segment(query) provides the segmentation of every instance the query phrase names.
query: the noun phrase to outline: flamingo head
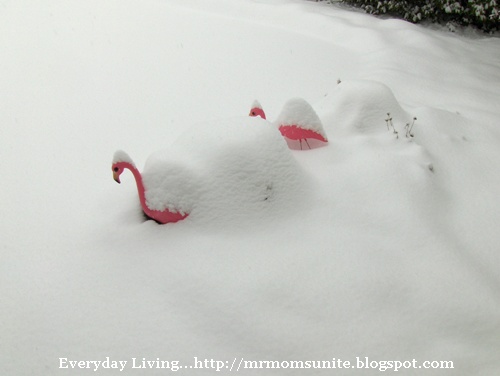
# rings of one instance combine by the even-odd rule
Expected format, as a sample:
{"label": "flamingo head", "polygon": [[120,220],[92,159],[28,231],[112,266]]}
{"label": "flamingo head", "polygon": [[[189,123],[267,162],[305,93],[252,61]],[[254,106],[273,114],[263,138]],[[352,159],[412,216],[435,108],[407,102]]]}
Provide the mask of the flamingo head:
{"label": "flamingo head", "polygon": [[259,116],[263,119],[266,119],[266,116],[264,111],[262,108],[262,107],[258,101],[254,101],[254,102],[250,111],[249,116],[256,117],[254,116]]}
{"label": "flamingo head", "polygon": [[121,183],[120,180],[120,176],[123,172],[125,168],[135,168],[135,166],[131,158],[125,152],[121,151],[116,151],[113,158],[112,165],[113,178],[117,183]]}
{"label": "flamingo head", "polygon": [[116,182],[120,184],[121,183],[120,178],[120,176],[124,170],[124,168],[123,163],[116,163],[112,165],[113,177],[113,178]]}

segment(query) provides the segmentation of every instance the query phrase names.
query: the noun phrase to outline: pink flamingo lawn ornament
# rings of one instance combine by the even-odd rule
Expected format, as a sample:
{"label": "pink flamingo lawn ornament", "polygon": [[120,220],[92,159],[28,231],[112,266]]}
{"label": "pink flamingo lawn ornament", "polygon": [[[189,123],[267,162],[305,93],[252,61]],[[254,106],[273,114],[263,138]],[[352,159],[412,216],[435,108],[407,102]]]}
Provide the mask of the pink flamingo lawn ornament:
{"label": "pink flamingo lawn ornament", "polygon": [[[275,122],[281,134],[289,140],[299,141],[301,151],[302,149],[302,141],[306,142],[307,146],[311,149],[308,139],[314,139],[326,143],[328,142],[326,134],[324,130],[320,119],[310,104],[303,99],[299,98],[294,98],[286,102],[278,118]],[[258,101],[254,101],[249,116],[259,116],[266,120],[264,111]]]}
{"label": "pink flamingo lawn ornament", "polygon": [[286,102],[278,118],[275,122],[283,136],[291,140],[298,140],[300,143],[300,147],[302,151],[302,141],[303,139],[311,150],[311,148],[307,140],[312,139],[327,143],[328,141],[320,119],[310,104],[301,98],[293,98]]}
{"label": "pink flamingo lawn ornament", "polygon": [[249,116],[256,117],[254,116],[259,116],[263,119],[266,119],[266,116],[264,111],[262,107],[258,101],[256,100],[255,100],[252,105],[249,115]]}
{"label": "pink flamingo lawn ornament", "polygon": [[186,218],[190,214],[179,211],[171,210],[165,207],[161,210],[149,207],[146,198],[146,193],[147,189],[144,185],[143,178],[130,157],[124,151],[117,151],[114,156],[112,164],[113,177],[116,182],[120,184],[120,176],[123,172],[126,169],[130,170],[135,178],[140,202],[143,211],[146,216],[162,224],[177,222]]}

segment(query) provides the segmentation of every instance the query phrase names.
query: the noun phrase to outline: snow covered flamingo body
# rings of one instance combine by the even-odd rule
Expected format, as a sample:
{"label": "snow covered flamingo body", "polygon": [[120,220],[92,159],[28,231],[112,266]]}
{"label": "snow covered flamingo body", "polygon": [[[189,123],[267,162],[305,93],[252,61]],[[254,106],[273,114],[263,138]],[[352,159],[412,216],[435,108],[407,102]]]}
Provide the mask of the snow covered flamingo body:
{"label": "snow covered flamingo body", "polygon": [[[310,104],[303,99],[299,98],[293,98],[286,102],[277,120],[274,122],[283,136],[290,140],[299,141],[302,150],[302,141],[305,141],[310,150],[311,148],[307,139],[312,139],[327,143],[328,140],[320,119]],[[259,102],[255,101],[250,112],[249,116],[259,116],[266,120],[265,114]]]}
{"label": "snow covered flamingo body", "polygon": [[146,215],[160,223],[178,222],[188,216],[191,224],[202,223],[206,226],[223,226],[234,223],[259,223],[264,216],[279,215],[292,202],[303,200],[307,181],[300,166],[277,128],[267,121],[257,117],[242,116],[241,117],[200,122],[189,127],[165,149],[158,150],[149,156],[141,173],[125,152],[119,151],[115,153],[112,165],[115,181],[120,182],[120,175],[125,169],[129,169],[135,177],[141,206]]}
{"label": "snow covered flamingo body", "polygon": [[320,119],[310,104],[303,99],[299,98],[293,98],[286,102],[278,118],[275,123],[283,136],[291,140],[299,140],[301,149],[302,149],[302,140],[305,141],[309,148],[311,148],[307,140],[310,139],[315,139],[324,142],[328,142],[327,138]]}
{"label": "snow covered flamingo body", "polygon": [[113,177],[116,182],[120,183],[120,176],[126,168],[131,171],[135,179],[141,206],[146,216],[162,224],[180,221],[188,216],[188,214],[181,211],[174,210],[164,207],[160,209],[153,207],[148,202],[146,195],[147,188],[144,185],[143,177],[129,156],[124,151],[117,151],[114,156],[112,165]]}

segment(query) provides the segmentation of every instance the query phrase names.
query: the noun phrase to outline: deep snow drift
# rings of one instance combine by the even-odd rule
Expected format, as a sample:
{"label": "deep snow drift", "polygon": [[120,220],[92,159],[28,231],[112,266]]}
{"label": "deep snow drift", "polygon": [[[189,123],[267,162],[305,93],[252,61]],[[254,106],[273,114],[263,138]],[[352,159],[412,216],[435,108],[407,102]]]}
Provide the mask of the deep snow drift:
{"label": "deep snow drift", "polygon": [[[0,236],[0,339],[0,371],[1,375],[116,374],[165,374],[166,369],[133,370],[130,359],[175,360],[188,367],[197,359],[232,360],[357,360],[446,360],[454,362],[454,370],[399,370],[403,374],[499,375],[500,369],[500,235],[497,229],[500,218],[500,140],[498,99],[500,95],[500,39],[476,34],[460,35],[392,20],[377,19],[361,13],[324,4],[294,0],[253,1],[249,0],[91,1],[76,3],[20,1],[0,2],[0,92],[0,174],[2,178]],[[171,163],[177,175],[191,184],[172,180],[179,194],[196,192],[196,199],[186,203],[193,214],[177,224],[161,225],[143,219],[132,176],[123,174],[120,186],[111,179],[110,158],[118,148],[127,151],[141,170],[150,155],[150,163]],[[258,98],[271,122],[277,118],[285,102],[297,96],[312,104],[328,137],[328,144],[311,150],[289,150],[274,126],[262,119],[246,118],[250,101]],[[128,360],[125,370],[59,369],[61,357],[70,360],[104,360]],[[380,370],[240,369],[241,374],[378,374]],[[177,372],[191,375],[214,374],[210,369],[182,369]]]}

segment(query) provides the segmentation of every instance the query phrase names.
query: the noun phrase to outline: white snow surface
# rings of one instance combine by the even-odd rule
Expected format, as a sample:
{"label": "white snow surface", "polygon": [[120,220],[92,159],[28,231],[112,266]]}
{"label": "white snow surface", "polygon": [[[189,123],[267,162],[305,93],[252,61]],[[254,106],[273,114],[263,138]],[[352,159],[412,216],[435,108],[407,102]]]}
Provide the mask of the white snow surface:
{"label": "white snow surface", "polygon": [[[500,39],[469,31],[454,32],[374,17],[342,7],[298,0],[143,0],[90,0],[83,2],[5,0],[0,2],[0,175],[2,180],[0,234],[0,375],[164,375],[169,369],[133,369],[131,360],[178,360],[182,366],[194,366],[194,357],[231,363],[235,360],[343,360],[356,364],[356,357],[372,361],[453,360],[455,369],[401,369],[398,375],[500,375],[500,167]],[[163,225],[143,219],[132,174],[123,174],[121,186],[112,181],[110,157],[115,150],[127,150],[140,167],[151,154],[144,170],[167,162],[172,185],[185,192],[193,214],[179,223]],[[298,96],[313,105],[330,139],[326,146],[310,150],[289,150],[273,125],[260,119],[244,119],[250,99],[261,98],[269,114],[278,114],[283,103]],[[242,375],[377,375],[380,369],[241,369]],[[60,358],[75,361],[102,360],[128,361],[124,370],[60,368]],[[212,369],[184,368],[177,372],[188,375],[215,375]],[[416,117],[411,137],[406,137],[405,125]],[[397,135],[385,125],[389,112]]]}
{"label": "white snow surface", "polygon": [[311,130],[321,135],[326,139],[327,137],[323,128],[322,122],[310,104],[302,98],[290,98],[285,104],[274,124],[278,126],[296,126],[300,128]]}

